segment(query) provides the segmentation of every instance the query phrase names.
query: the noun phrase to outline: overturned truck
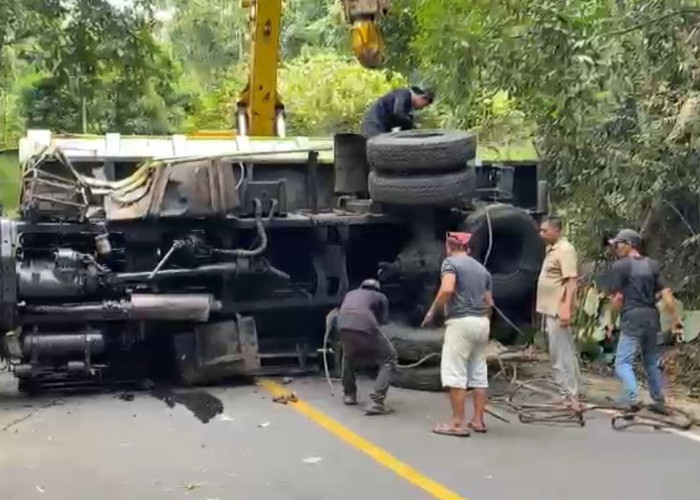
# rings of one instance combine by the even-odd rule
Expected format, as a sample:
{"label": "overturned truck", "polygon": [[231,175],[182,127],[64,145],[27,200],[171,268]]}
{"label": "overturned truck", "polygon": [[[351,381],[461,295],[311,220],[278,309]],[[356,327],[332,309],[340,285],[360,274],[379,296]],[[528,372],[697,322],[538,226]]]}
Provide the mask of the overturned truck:
{"label": "overturned truck", "polygon": [[504,342],[514,341],[513,327],[530,323],[533,291],[543,252],[537,233],[536,218],[546,211],[546,183],[538,180],[537,163],[499,164],[475,161],[476,139],[469,133],[437,130],[388,133],[368,141],[349,133],[330,140],[293,139],[256,141],[248,138],[137,138],[109,134],[103,137],[55,137],[44,131],[30,131],[21,144],[22,173],[21,204],[18,217],[0,219],[0,297],[2,332],[1,355],[8,360],[22,390],[169,376],[188,384],[204,383],[230,376],[314,370],[323,351],[324,315],[340,303],[345,292],[369,277],[379,277],[390,300],[392,324],[401,358],[410,359],[435,343],[417,328],[437,287],[445,231],[461,229],[472,233],[471,252],[491,270],[494,278],[494,295],[499,311],[493,333]]}

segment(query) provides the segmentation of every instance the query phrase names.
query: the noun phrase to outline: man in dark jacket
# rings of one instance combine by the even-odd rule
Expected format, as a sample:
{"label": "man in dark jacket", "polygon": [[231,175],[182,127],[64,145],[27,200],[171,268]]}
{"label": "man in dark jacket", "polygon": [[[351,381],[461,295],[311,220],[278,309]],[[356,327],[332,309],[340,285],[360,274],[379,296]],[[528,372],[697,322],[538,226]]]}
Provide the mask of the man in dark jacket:
{"label": "man in dark jacket", "polygon": [[379,326],[388,322],[388,299],[380,290],[380,283],[372,278],[363,282],[360,288],[347,293],[339,310],[337,318],[337,328],[339,329],[344,353],[342,379],[344,394],[343,402],[348,405],[357,405],[357,389],[355,375],[356,369],[361,365],[379,365],[379,370],[374,387],[374,392],[370,395],[371,403],[364,409],[368,415],[390,414],[391,410],[384,404],[392,373],[396,366],[397,354],[391,343],[380,331]]}
{"label": "man in dark jacket", "polygon": [[364,116],[362,124],[362,135],[369,139],[374,136],[391,131],[395,127],[405,130],[414,128],[414,122],[413,111],[423,109],[432,103],[435,97],[435,91],[429,88],[412,87],[396,89],[386,94],[373,103]]}

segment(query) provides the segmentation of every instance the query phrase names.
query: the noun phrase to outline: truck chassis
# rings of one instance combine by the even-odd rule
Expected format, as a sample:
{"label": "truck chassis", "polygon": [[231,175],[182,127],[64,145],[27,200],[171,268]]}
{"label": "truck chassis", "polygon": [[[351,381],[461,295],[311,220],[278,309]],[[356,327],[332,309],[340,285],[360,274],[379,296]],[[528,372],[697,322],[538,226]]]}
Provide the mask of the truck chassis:
{"label": "truck chassis", "polygon": [[[39,149],[25,160],[20,217],[0,219],[0,322],[5,333],[0,349],[24,390],[176,376],[184,384],[202,384],[226,377],[314,370],[321,355],[325,314],[341,302],[345,293],[368,277],[379,276],[391,303],[392,320],[412,327],[418,324],[437,286],[444,231],[459,229],[475,208],[497,204],[536,218],[543,210],[538,204],[537,164],[475,165],[477,187],[463,206],[443,207],[385,206],[370,199],[361,181],[369,169],[360,157],[355,168],[339,160],[337,146],[335,163],[319,162],[319,150],[296,151],[294,159],[264,154],[175,158],[155,162],[147,156],[120,158],[71,155],[67,148]],[[501,301],[510,318],[523,325],[530,321],[532,287],[528,285],[518,295]],[[513,244],[513,233],[507,226],[489,228],[489,253]],[[506,247],[504,257],[492,260],[492,270],[513,258]]]}

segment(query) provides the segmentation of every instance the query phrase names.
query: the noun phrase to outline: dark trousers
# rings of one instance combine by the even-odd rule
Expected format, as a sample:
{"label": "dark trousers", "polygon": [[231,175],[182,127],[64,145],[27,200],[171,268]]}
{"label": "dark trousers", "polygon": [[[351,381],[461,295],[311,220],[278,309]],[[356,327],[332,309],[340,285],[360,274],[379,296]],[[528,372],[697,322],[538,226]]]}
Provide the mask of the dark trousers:
{"label": "dark trousers", "polygon": [[363,120],[361,127],[361,132],[364,137],[368,139],[377,135],[388,132],[384,126],[375,121],[369,120]]}
{"label": "dark trousers", "polygon": [[356,372],[358,368],[373,366],[379,366],[379,371],[374,386],[374,390],[370,397],[374,403],[384,403],[392,375],[396,368],[397,360],[397,354],[392,344],[379,332],[368,333],[363,331],[343,329],[341,333],[344,354],[343,359],[342,382],[345,395],[355,396],[357,392],[356,379]]}

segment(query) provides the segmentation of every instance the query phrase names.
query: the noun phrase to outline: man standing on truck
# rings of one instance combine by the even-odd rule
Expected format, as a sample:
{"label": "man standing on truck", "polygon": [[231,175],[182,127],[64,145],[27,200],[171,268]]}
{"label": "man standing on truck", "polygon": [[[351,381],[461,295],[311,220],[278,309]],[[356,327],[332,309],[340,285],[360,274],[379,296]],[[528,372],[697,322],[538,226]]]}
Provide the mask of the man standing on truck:
{"label": "man standing on truck", "polygon": [[[491,289],[491,276],[484,266],[468,255],[468,243],[471,236],[467,233],[447,233],[446,242],[447,256],[441,265],[441,286],[423,322],[423,326],[430,324],[437,313],[446,312],[446,327],[441,357],[440,373],[442,385],[448,388],[453,420],[449,423],[437,425],[432,431],[439,434],[465,437],[470,435],[470,430],[484,434],[487,430],[484,420],[488,384],[485,351],[488,344],[490,329],[490,318],[493,301]],[[465,404],[467,389],[473,389],[474,413],[470,423],[465,425]]]}
{"label": "man standing on truck", "polygon": [[546,254],[538,281],[536,310],[542,315],[548,339],[549,351],[555,381],[558,385],[565,403],[577,412],[581,411],[581,406],[579,401],[581,374],[576,347],[571,328],[571,320],[574,307],[578,276],[576,251],[573,246],[562,234],[562,219],[551,215],[541,223],[540,236],[547,245]]}
{"label": "man standing on truck", "polygon": [[398,88],[386,94],[373,103],[364,116],[362,123],[362,135],[368,139],[379,134],[386,133],[397,127],[403,130],[414,129],[413,111],[422,109],[433,103],[435,96],[435,91],[430,88],[423,88],[416,86],[408,88]]}
{"label": "man standing on truck", "polygon": [[682,335],[683,326],[677,310],[672,292],[663,280],[658,263],[640,253],[641,237],[635,230],[623,229],[610,242],[619,260],[613,264],[610,291],[612,295],[611,325],[607,327],[608,335],[612,333],[616,317],[621,310],[620,324],[621,332],[617,347],[615,362],[615,373],[622,383],[624,389],[620,404],[627,411],[638,411],[641,407],[638,401],[638,391],[634,368],[634,361],[639,347],[648,380],[649,390],[653,403],[649,409],[661,413],[666,413],[663,380],[658,364],[657,336],[661,329],[659,312],[656,306],[657,294],[660,294],[666,308],[672,316],[674,324],[673,330],[676,335]]}
{"label": "man standing on truck", "polygon": [[367,415],[381,415],[391,413],[391,409],[385,405],[385,401],[392,374],[396,367],[397,354],[392,344],[380,331],[380,326],[388,322],[388,299],[381,291],[380,283],[374,279],[364,280],[359,289],[353,290],[346,294],[337,315],[337,326],[339,330],[344,354],[343,360],[342,379],[344,394],[343,402],[347,405],[357,405],[356,371],[358,367],[369,365],[379,365],[379,371],[374,386],[374,391],[370,396],[371,401],[364,410]]}

